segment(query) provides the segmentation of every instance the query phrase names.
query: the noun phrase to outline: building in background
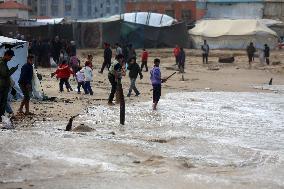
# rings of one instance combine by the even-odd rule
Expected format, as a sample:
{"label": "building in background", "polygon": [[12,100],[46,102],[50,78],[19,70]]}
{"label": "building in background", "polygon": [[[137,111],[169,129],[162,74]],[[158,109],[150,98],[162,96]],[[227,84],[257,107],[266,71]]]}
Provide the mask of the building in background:
{"label": "building in background", "polygon": [[0,18],[2,21],[9,20],[25,20],[29,19],[29,12],[32,10],[28,6],[22,3],[15,1],[11,1],[5,1],[0,3]]}
{"label": "building in background", "polygon": [[153,12],[157,13],[166,14],[178,20],[179,21],[184,21],[189,24],[203,17],[204,13],[205,10],[200,8],[197,9],[197,2],[194,0],[177,1],[173,0],[127,0],[126,3],[125,8],[126,12]]}
{"label": "building in background", "polygon": [[37,16],[60,17],[66,17],[76,19],[86,19],[104,17],[110,16],[112,15],[124,13],[124,0],[37,0]]}
{"label": "building in background", "polygon": [[205,18],[212,19],[220,19],[218,18],[225,19],[223,18],[232,19],[261,19],[263,16],[264,5],[263,0],[207,0],[203,2],[206,3],[206,13]]}

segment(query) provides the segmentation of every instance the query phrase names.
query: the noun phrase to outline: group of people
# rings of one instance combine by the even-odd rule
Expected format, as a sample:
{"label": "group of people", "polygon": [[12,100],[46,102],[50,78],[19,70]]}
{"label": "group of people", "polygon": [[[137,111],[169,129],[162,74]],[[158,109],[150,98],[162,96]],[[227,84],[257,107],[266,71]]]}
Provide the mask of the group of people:
{"label": "group of people", "polygon": [[[127,96],[129,98],[134,90],[135,96],[139,96],[140,93],[136,86],[136,82],[137,78],[143,79],[142,71],[145,66],[145,72],[148,72],[148,58],[149,54],[147,50],[143,49],[141,56],[141,66],[137,62],[137,55],[135,50],[131,44],[122,46],[116,42],[115,47],[115,58],[112,62],[112,52],[111,45],[105,42],[104,51],[104,60],[99,73],[103,74],[104,69],[108,68],[108,79],[111,85],[111,89],[108,100],[108,105],[114,105],[113,101],[117,88],[121,83],[122,77],[126,75],[127,69],[129,72],[130,85]],[[93,95],[92,85],[91,83],[94,77],[93,72],[93,56],[89,54],[83,67],[76,55],[76,48],[70,48],[66,56],[64,55],[66,52],[66,47],[64,47],[58,37],[56,37],[53,43],[53,57],[58,66],[55,72],[51,74],[51,77],[55,76],[59,81],[59,91],[64,92],[64,84],[68,92],[73,91],[73,90],[69,82],[71,75],[77,80],[77,91],[80,95],[82,88],[85,94]],[[15,95],[15,89],[13,89],[13,80],[11,80],[11,76],[18,68],[18,66],[8,69],[8,63],[13,57],[15,53],[11,50],[7,50],[2,58],[0,58],[0,118],[6,112],[11,113],[13,112],[8,102],[9,93]],[[22,92],[24,97],[18,111],[25,114],[31,114],[29,107],[29,103],[32,91],[33,66],[34,60],[34,52],[32,50],[27,58],[27,62],[21,69],[21,74],[18,83]],[[159,69],[160,60],[156,58],[154,61],[154,65],[150,72],[150,78],[153,88],[153,110],[157,110],[157,105],[161,95],[161,83],[166,82],[166,79],[162,79],[160,68]],[[181,73],[184,73],[185,57],[185,52],[183,48],[176,45],[173,51],[178,68]],[[201,46],[203,63],[208,65],[209,46],[206,40],[204,40],[204,44]],[[251,42],[247,48],[247,52],[250,66],[252,63],[256,50],[252,42]],[[269,65],[269,58],[270,50],[267,44],[265,44],[263,52],[267,65]],[[22,111],[25,107],[25,113]]]}
{"label": "group of people", "polygon": [[34,39],[29,42],[29,54],[32,54],[35,58],[34,57],[35,66],[48,67],[52,66],[51,65],[50,59],[52,58],[52,59],[56,64],[60,64],[63,60],[69,61],[72,57],[76,55],[76,45],[75,41],[68,41],[64,39],[60,39],[58,35],[53,40],[47,39]]}
{"label": "group of people", "polygon": [[[254,60],[255,55],[256,51],[256,47],[255,49],[253,42],[249,42],[251,43],[247,46],[247,50],[246,48],[248,58],[249,66],[251,66],[251,65]],[[270,49],[268,45],[266,44],[264,44],[264,48],[260,51],[260,60],[264,59],[265,63],[268,65],[270,65],[270,59],[269,61],[270,53]]]}
{"label": "group of people", "polygon": [[[148,72],[148,58],[149,54],[147,50],[143,49],[141,56],[141,65],[138,64],[135,50],[131,44],[127,45],[122,48],[117,42],[115,45],[115,58],[112,62],[112,52],[110,44],[106,43],[104,45],[104,60],[101,68],[98,72],[102,74],[105,68],[109,69],[108,70],[108,79],[111,85],[111,90],[108,99],[108,105],[114,105],[113,100],[118,87],[121,83],[122,76],[126,76],[127,71],[129,72],[130,86],[128,90],[127,97],[131,97],[133,90],[136,96],[140,96],[140,93],[136,86],[136,82],[137,78],[143,79],[142,71],[145,66],[145,72]],[[93,56],[88,54],[88,58],[83,67],[80,65],[80,61],[77,61],[76,68],[71,60],[69,63],[65,60],[59,63],[57,70],[51,74],[52,78],[54,75],[59,81],[59,91],[62,92],[64,91],[64,83],[68,92],[73,91],[68,79],[73,75],[77,82],[77,91],[80,95],[82,87],[86,95],[87,94],[94,95],[91,85],[94,76],[93,73],[93,62],[92,64]],[[161,79],[161,75],[159,67],[160,60],[155,58],[154,62],[154,66],[150,73],[153,86],[153,109],[156,109],[161,93],[161,82],[166,81]]]}
{"label": "group of people", "polygon": [[[16,66],[9,69],[8,64],[9,62],[15,55],[13,50],[9,49],[10,50],[5,51],[4,56],[0,58],[0,120],[2,123],[2,117],[5,113],[6,112],[11,114],[14,112],[13,111],[8,101],[9,94],[12,93],[10,94],[14,96],[16,95],[16,91],[14,87],[15,84],[11,77],[19,67],[19,65]],[[27,58],[27,62],[23,65],[21,69],[21,73],[18,82],[18,84],[21,90],[23,95],[23,99],[20,106],[18,110],[19,113],[27,115],[31,115],[32,113],[30,112],[29,103],[31,97],[32,91],[33,68],[33,56],[29,55]],[[25,113],[23,110],[25,107]]]}

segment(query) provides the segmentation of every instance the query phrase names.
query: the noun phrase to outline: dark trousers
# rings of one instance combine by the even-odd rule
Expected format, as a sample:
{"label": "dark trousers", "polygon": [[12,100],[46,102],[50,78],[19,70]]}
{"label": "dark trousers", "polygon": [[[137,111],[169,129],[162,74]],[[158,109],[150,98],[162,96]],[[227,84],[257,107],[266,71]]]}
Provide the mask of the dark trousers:
{"label": "dark trousers", "polygon": [[[203,53],[202,55],[203,59],[203,63],[209,64],[208,63],[208,54]],[[205,61],[206,61],[206,62],[205,63]]]}
{"label": "dark trousers", "polygon": [[63,87],[64,83],[67,89],[72,89],[69,82],[69,78],[65,78],[63,79],[64,78],[60,79],[59,85],[60,91],[61,92],[65,91],[64,90]]}
{"label": "dark trousers", "polygon": [[183,73],[184,71],[184,62],[179,62],[178,67],[180,72]]}
{"label": "dark trousers", "polygon": [[270,63],[269,57],[265,57],[265,59],[268,66]]}
{"label": "dark trousers", "polygon": [[7,103],[8,95],[9,91],[9,87],[5,88],[0,89],[0,121],[1,119],[2,121],[1,116],[5,114],[5,111]]}
{"label": "dark trousers", "polygon": [[254,55],[252,54],[248,54],[249,63],[251,63],[253,60]]}
{"label": "dark trousers", "polygon": [[110,64],[111,66],[111,61],[107,60],[108,61],[104,61],[102,65],[101,71],[100,71],[102,74],[106,66],[109,71]]}
{"label": "dark trousers", "polygon": [[111,92],[109,96],[109,101],[108,99],[109,103],[113,103],[112,102],[114,98],[115,92],[116,94],[117,82],[115,80],[115,76],[111,74],[109,74],[108,77],[109,81],[111,84]]}
{"label": "dark trousers", "polygon": [[179,61],[179,56],[175,56],[176,65],[178,65]]}
{"label": "dark trousers", "polygon": [[84,88],[84,84],[85,86],[84,81],[81,82],[78,82],[77,89],[78,89],[78,93],[80,93],[80,92],[81,86],[83,90]]}
{"label": "dark trousers", "polygon": [[160,99],[161,93],[161,84],[155,84],[157,85],[153,85],[153,103],[158,103]]}
{"label": "dark trousers", "polygon": [[147,73],[148,71],[147,61],[142,61],[141,68],[142,71],[145,65],[146,71]]}
{"label": "dark trousers", "polygon": [[84,90],[86,95],[87,94],[93,95],[93,91],[91,86],[91,82],[89,81],[85,81]]}
{"label": "dark trousers", "polygon": [[136,87],[136,78],[130,78],[130,86],[128,95],[130,96],[133,89],[136,94],[137,95],[141,94],[140,93]]}

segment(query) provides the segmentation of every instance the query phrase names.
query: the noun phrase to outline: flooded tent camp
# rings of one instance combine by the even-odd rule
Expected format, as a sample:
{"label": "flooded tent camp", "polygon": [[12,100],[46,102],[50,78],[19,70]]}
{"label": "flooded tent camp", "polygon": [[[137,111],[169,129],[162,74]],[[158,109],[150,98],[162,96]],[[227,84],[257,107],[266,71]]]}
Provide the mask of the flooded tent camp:
{"label": "flooded tent camp", "polygon": [[191,189],[282,189],[284,185],[284,70],[283,14],[284,2],[276,0],[207,0],[165,1],[142,0],[136,1],[109,0],[71,1],[0,1],[0,189],[50,188],[59,189],[95,188],[108,189],[137,189]]}

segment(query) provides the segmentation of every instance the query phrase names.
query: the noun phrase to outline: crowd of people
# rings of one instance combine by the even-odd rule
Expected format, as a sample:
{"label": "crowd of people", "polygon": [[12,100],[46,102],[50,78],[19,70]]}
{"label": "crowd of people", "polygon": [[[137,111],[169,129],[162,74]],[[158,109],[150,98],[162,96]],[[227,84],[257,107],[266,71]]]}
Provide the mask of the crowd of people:
{"label": "crowd of people", "polygon": [[[29,54],[26,63],[21,69],[21,74],[18,83],[22,92],[24,97],[20,106],[18,112],[27,115],[31,114],[29,107],[29,103],[32,91],[33,65],[45,67],[50,67],[49,55],[57,66],[56,72],[51,73],[51,77],[56,77],[59,81],[59,92],[64,92],[64,85],[68,92],[73,91],[69,81],[70,77],[74,77],[77,82],[77,93],[80,94],[82,90],[86,95],[93,95],[92,83],[94,76],[93,57],[90,53],[83,65],[76,54],[76,45],[74,41],[68,43],[57,36],[52,41],[46,40],[33,41],[29,43]],[[122,46],[117,42],[114,47],[114,55],[115,59],[113,60],[113,53],[110,43],[104,43],[104,59],[101,68],[98,72],[103,75],[104,70],[108,69],[108,79],[111,86],[111,90],[108,99],[108,105],[114,105],[113,100],[118,86],[121,82],[122,77],[126,75],[127,69],[129,72],[130,86],[128,92],[127,97],[131,96],[133,90],[138,97],[140,93],[135,83],[139,75],[140,79],[143,79],[142,71],[145,66],[145,72],[148,72],[148,62],[149,52],[144,48],[140,56],[141,66],[137,62],[137,54],[132,44]],[[10,76],[18,69],[18,66],[8,69],[8,63],[13,57],[15,53],[11,50],[7,50],[2,58],[0,58],[0,120],[2,115],[13,112],[8,101],[8,93],[15,94],[15,89],[13,89],[13,81]],[[159,67],[160,59],[156,58],[153,63],[153,67],[150,71],[150,78],[153,88],[153,110],[156,110],[161,94],[161,84],[167,80],[161,77],[161,71]],[[184,49],[176,45],[173,51],[175,59],[175,66],[177,66],[180,73],[184,73],[186,55]],[[201,47],[203,64],[208,64],[208,58],[210,49],[206,39]],[[250,66],[254,58],[256,50],[252,41],[246,49]],[[269,61],[270,49],[266,43],[263,50],[263,56],[267,65],[269,65]],[[25,107],[25,113],[23,110]]]}

